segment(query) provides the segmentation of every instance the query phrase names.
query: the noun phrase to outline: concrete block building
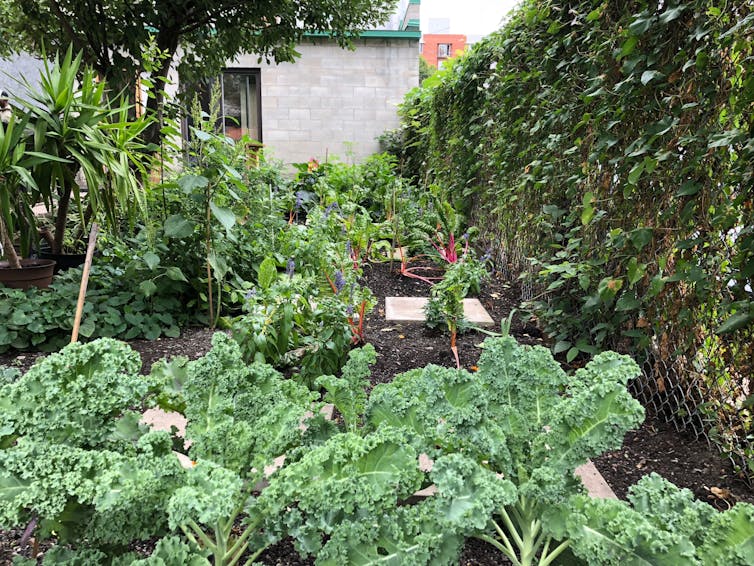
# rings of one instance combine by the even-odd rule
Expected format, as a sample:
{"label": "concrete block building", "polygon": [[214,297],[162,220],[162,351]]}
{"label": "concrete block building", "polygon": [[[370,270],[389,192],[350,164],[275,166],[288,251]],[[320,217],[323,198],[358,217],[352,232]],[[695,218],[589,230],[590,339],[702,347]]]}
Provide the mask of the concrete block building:
{"label": "concrete block building", "polygon": [[313,157],[322,160],[326,155],[359,161],[380,150],[377,136],[399,125],[397,107],[408,91],[418,85],[419,5],[420,0],[403,0],[399,6],[402,15],[385,25],[394,29],[378,29],[366,31],[353,41],[354,50],[343,50],[325,35],[311,36],[296,48],[301,55],[294,63],[260,63],[256,54],[241,55],[226,65],[221,78],[222,94],[221,109],[226,134],[236,139],[245,133],[263,144],[267,153],[287,163],[305,162]]}

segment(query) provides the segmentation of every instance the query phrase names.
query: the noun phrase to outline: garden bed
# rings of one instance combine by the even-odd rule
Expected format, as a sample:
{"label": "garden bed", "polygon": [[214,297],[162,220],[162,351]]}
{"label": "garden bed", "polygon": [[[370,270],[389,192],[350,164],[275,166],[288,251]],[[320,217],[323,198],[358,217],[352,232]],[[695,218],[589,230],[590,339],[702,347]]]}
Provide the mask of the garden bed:
{"label": "garden bed", "polygon": [[[725,464],[715,450],[684,437],[650,415],[644,425],[626,436],[623,448],[606,454],[596,460],[595,464],[619,497],[625,497],[627,487],[649,472],[657,472],[678,485],[692,490],[696,497],[724,510],[737,501],[754,502],[754,492],[736,478],[731,468]],[[427,283],[399,276],[399,264],[368,264],[364,269],[364,281],[378,299],[376,307],[366,320],[366,339],[376,347],[378,358],[372,369],[371,384],[391,381],[395,375],[413,368],[436,364],[452,367],[455,363],[446,333],[430,330],[420,323],[399,323],[384,320],[385,296],[426,296],[429,292]],[[159,358],[179,355],[196,358],[209,351],[212,330],[193,328],[185,330],[181,337],[130,341],[131,346],[141,354],[145,373]],[[518,304],[519,288],[494,274],[482,288],[479,298],[498,326]],[[480,353],[478,346],[486,336],[476,330],[460,334],[457,345],[462,366],[473,370]],[[475,540],[468,543],[460,562],[465,565],[487,565],[500,564],[501,555],[480,541]],[[263,563],[280,565],[311,564],[295,555],[290,542],[286,541],[267,550],[262,556]],[[535,327],[524,324],[514,316],[511,331],[519,342],[529,344],[542,344],[546,341]],[[6,561],[14,550],[21,532],[9,531],[0,536],[0,561]],[[14,356],[0,355],[0,363],[26,369],[42,354],[27,353]]]}

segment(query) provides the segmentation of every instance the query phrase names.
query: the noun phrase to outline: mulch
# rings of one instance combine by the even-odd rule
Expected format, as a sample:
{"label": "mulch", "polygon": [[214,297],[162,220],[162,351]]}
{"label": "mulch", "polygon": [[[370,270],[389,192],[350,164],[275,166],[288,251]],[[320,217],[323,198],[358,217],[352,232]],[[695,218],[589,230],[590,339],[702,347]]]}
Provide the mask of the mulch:
{"label": "mulch", "polygon": [[[726,509],[738,501],[754,503],[754,491],[736,476],[731,466],[719,454],[715,448],[687,437],[653,415],[649,415],[640,429],[627,433],[622,449],[604,454],[593,462],[619,498],[626,498],[627,488],[644,475],[655,471],[681,487],[689,488],[697,498],[708,502],[720,509]],[[366,340],[373,344],[379,355],[371,376],[372,384],[388,382],[399,373],[431,363],[455,368],[455,360],[449,347],[448,334],[414,323],[398,323],[385,321],[385,296],[428,296],[429,288],[426,283],[401,276],[398,272],[399,263],[367,264],[364,269],[364,282],[378,298],[378,304],[365,320]],[[152,341],[135,340],[129,343],[141,354],[145,373],[158,359],[182,354],[193,360],[209,350],[212,330],[200,328],[185,329],[180,338],[164,338]],[[487,280],[478,298],[495,321],[497,328],[520,303],[520,290],[515,282],[505,280],[499,273]],[[482,541],[469,541],[461,557],[461,564],[465,566],[488,566],[505,564],[499,553]],[[261,563],[282,566],[314,564],[299,557],[288,540],[267,550],[260,558]],[[469,368],[477,363],[484,335],[474,330],[458,336],[457,344],[462,367]],[[547,345],[547,340],[538,329],[514,316],[510,332],[520,343]],[[0,355],[0,365],[10,365],[25,370],[42,354],[24,353],[12,355]],[[20,532],[16,531],[0,532],[0,561],[9,560],[16,546]]]}

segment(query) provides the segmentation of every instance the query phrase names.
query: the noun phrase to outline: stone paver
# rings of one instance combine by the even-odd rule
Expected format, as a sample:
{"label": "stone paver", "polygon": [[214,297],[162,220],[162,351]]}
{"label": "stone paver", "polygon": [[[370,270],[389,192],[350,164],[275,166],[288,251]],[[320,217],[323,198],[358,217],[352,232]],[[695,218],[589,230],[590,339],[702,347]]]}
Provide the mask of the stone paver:
{"label": "stone paver", "polygon": [[[429,298],[421,297],[386,297],[385,302],[385,316],[387,321],[416,322],[425,322],[425,317],[424,308]],[[464,315],[467,320],[472,323],[481,326],[494,326],[494,321],[478,299],[463,299]]]}
{"label": "stone paver", "polygon": [[580,476],[590,496],[594,498],[605,498],[618,499],[613,491],[591,461],[586,463],[575,470],[576,475]]}

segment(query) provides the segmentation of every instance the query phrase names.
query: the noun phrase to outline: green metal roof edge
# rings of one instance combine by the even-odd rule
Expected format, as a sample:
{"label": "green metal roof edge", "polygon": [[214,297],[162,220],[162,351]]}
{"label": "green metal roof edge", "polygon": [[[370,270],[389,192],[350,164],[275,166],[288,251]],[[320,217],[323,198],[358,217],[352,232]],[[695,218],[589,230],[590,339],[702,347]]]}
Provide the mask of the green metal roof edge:
{"label": "green metal roof edge", "polygon": [[[419,40],[421,37],[421,31],[393,30],[367,30],[353,36],[356,38],[375,38],[398,39],[412,39]],[[325,32],[308,32],[304,34],[307,37],[330,37],[330,34]]]}

